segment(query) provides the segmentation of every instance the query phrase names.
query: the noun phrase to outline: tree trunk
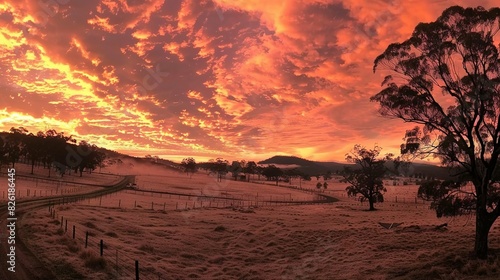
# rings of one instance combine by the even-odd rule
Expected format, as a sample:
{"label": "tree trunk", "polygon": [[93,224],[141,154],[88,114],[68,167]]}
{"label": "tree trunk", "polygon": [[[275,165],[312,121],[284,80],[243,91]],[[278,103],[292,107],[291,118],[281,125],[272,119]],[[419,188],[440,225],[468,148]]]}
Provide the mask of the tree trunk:
{"label": "tree trunk", "polygon": [[34,173],[34,169],[35,161],[33,158],[32,163],[31,173],[33,176]]}
{"label": "tree trunk", "polygon": [[485,209],[481,209],[476,212],[476,230],[475,241],[474,252],[477,258],[482,259],[486,259],[488,254],[488,239],[489,231],[493,223],[496,219],[496,217],[492,218],[492,216],[487,213]]}
{"label": "tree trunk", "polygon": [[373,211],[377,209],[374,208],[374,201],[372,200],[375,200],[371,197],[367,200],[369,200],[369,211]]}

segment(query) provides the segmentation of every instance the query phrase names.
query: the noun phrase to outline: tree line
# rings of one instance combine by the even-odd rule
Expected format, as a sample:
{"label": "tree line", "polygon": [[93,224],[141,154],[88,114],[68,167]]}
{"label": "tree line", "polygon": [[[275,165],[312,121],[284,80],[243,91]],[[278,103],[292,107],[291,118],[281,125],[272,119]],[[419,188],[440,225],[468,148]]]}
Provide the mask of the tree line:
{"label": "tree line", "polygon": [[7,132],[2,133],[0,140],[0,165],[7,164],[15,168],[16,163],[21,162],[31,165],[31,174],[34,174],[34,170],[35,166],[43,166],[47,171],[49,178],[51,175],[51,171],[54,170],[61,176],[72,171],[82,176],[84,171],[92,172],[98,167],[102,167],[106,156],[102,149],[83,140],[78,142],[71,136],[67,136],[62,132],[51,129],[44,132],[40,131],[35,134],[31,133],[23,127],[12,128]]}
{"label": "tree line", "polygon": [[[303,172],[297,168],[280,168],[273,164],[270,164],[265,166],[259,165],[254,161],[249,161],[243,160],[230,162],[222,158],[211,159],[208,162],[196,163],[195,158],[189,157],[182,160],[181,165],[182,170],[189,176],[201,169],[207,170],[208,174],[213,174],[217,176],[217,180],[220,181],[230,173],[233,180],[243,180],[250,181],[251,176],[258,176],[258,181],[263,177],[268,181],[275,181],[277,186],[280,181],[292,184],[292,180],[299,180],[299,186],[302,181],[311,181],[311,176],[308,174]],[[326,180],[331,179],[333,174],[330,170],[324,174],[315,176],[318,181],[321,176]]]}

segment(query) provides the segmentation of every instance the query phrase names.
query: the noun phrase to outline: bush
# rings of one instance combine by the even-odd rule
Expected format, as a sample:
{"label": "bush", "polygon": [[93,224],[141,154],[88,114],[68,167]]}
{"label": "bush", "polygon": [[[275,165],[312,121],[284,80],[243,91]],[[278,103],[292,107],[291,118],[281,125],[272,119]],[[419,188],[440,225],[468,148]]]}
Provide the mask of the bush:
{"label": "bush", "polygon": [[91,269],[94,270],[101,270],[105,268],[106,268],[106,264],[107,264],[105,259],[101,257],[95,256],[92,252],[88,251],[84,251],[80,256],[84,261],[86,267]]}
{"label": "bush", "polygon": [[223,226],[219,226],[221,225],[217,226],[214,230],[214,231],[219,232],[225,231],[227,229]]}

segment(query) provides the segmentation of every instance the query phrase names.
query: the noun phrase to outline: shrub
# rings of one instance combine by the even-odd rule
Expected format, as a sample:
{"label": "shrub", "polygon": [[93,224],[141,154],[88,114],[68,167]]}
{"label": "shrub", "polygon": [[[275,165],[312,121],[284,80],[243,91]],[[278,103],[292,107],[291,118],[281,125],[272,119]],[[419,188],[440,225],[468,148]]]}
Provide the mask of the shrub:
{"label": "shrub", "polygon": [[106,261],[104,258],[96,256],[91,252],[89,251],[84,251],[80,256],[84,261],[86,267],[91,269],[94,270],[101,270],[105,268],[106,268]]}

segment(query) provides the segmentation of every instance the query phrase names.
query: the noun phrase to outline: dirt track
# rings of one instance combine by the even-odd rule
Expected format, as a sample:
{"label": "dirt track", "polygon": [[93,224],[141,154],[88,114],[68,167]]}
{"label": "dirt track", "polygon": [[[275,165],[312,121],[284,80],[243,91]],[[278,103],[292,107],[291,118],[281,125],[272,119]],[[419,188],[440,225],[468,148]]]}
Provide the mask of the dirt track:
{"label": "dirt track", "polygon": [[[17,202],[16,207],[15,218],[17,216],[15,232],[15,244],[8,244],[8,236],[9,232],[7,227],[8,221],[7,222],[8,213],[6,205],[0,206],[0,250],[0,260],[1,266],[0,275],[0,279],[19,280],[53,280],[57,278],[27,247],[22,240],[24,230],[22,226],[22,215],[33,209],[56,203],[63,201],[63,196],[58,197],[48,197],[35,200]],[[101,190],[86,194],[81,194],[66,196],[64,197],[65,201],[75,200],[81,198],[94,197],[120,190],[129,182],[133,182],[133,176],[127,176],[120,182],[111,187],[105,188]],[[6,255],[10,253],[10,246],[15,245],[15,272],[7,270],[10,266],[7,262],[9,257]]]}

